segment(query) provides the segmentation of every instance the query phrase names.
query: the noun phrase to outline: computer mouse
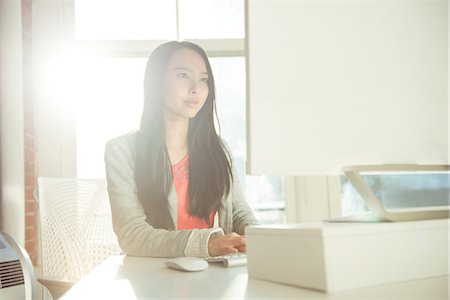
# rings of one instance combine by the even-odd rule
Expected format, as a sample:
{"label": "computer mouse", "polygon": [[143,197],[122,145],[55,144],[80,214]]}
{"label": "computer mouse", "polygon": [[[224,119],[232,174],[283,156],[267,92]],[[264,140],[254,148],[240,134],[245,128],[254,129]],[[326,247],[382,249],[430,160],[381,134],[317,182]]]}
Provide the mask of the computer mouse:
{"label": "computer mouse", "polygon": [[200,271],[204,270],[208,268],[208,263],[204,260],[200,258],[194,257],[179,257],[175,258],[165,262],[165,265],[170,268],[179,270],[184,271],[194,272],[195,271]]}

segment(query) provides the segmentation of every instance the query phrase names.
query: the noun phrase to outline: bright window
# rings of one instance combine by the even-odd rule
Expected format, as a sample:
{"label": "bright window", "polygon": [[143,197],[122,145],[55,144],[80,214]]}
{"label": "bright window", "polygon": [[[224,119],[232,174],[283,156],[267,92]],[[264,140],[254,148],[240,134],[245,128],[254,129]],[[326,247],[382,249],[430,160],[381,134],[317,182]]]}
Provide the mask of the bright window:
{"label": "bright window", "polygon": [[[238,0],[230,1],[226,0],[75,0],[76,34],[77,39],[94,40],[159,40],[180,38],[185,39],[205,39],[244,38],[244,0]],[[178,25],[177,22],[177,11],[178,13]]]}
{"label": "bright window", "polygon": [[215,77],[217,92],[216,90],[218,112],[220,121],[222,135],[229,145],[233,153],[241,181],[245,187],[245,192],[246,198],[254,210],[258,219],[268,223],[281,223],[285,222],[285,215],[284,211],[285,201],[283,178],[274,176],[250,176],[245,174],[246,150],[246,134],[245,75],[245,59],[242,57],[228,57],[224,58],[210,58]]}
{"label": "bright window", "polygon": [[180,38],[210,39],[233,38],[245,38],[244,25],[244,1],[214,0],[178,0],[179,6]]}
{"label": "bright window", "polygon": [[176,39],[176,0],[75,0],[75,14],[76,22],[75,26],[76,36],[79,39],[96,40],[138,40],[161,39]]}
{"label": "bright window", "polygon": [[105,144],[108,140],[138,128],[142,106],[143,92],[143,80],[146,58],[96,58],[80,66],[85,70],[85,74],[79,81],[78,103],[76,107],[77,137],[77,176],[83,178],[105,177],[104,162],[104,150]]}
{"label": "bright window", "polygon": [[224,45],[224,50],[214,49],[227,56],[209,56],[216,81],[216,96],[222,136],[231,148],[247,200],[254,210],[258,219],[265,223],[285,223],[285,203],[284,178],[267,176],[249,176],[245,174],[246,149],[245,60],[243,50],[241,56],[236,56],[236,51],[232,51],[233,56],[225,54],[231,48],[226,39],[244,39],[244,1],[179,0],[175,1],[163,0],[159,1],[129,0],[75,0],[76,34],[79,40],[97,40],[111,39],[120,51],[113,57],[104,57],[89,59],[77,59],[72,72],[81,75],[75,80],[77,93],[71,100],[75,105],[77,128],[77,177],[104,177],[105,173],[103,159],[105,143],[110,139],[138,128],[142,106],[144,73],[147,56],[143,56],[147,49],[141,49],[141,54],[136,55],[135,47],[126,48],[135,40],[167,40],[175,38],[213,40]]}
{"label": "bright window", "polygon": [[[78,91],[76,95],[77,102],[75,106],[77,125],[77,171],[78,177],[87,178],[105,177],[103,158],[105,143],[110,139],[138,128],[143,99],[142,86],[146,58],[97,58],[89,60],[80,60],[77,64],[77,72],[86,74],[77,78]],[[245,174],[246,149],[245,110],[245,61],[243,57],[233,57],[219,58],[210,58],[216,81],[217,103],[222,135],[231,148],[239,174],[240,179],[245,188],[246,198],[254,209],[258,218],[266,222],[275,223],[284,222],[284,190],[282,178],[266,176],[250,176]]]}

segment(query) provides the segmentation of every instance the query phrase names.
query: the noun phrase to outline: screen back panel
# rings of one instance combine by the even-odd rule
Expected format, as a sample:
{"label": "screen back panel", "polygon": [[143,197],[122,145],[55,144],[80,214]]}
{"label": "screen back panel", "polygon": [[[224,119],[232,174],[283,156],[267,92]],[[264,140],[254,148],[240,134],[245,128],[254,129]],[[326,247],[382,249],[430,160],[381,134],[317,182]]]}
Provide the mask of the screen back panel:
{"label": "screen back panel", "polygon": [[448,164],[448,12],[447,1],[278,1],[250,1],[246,2],[247,66],[247,98],[248,152],[247,167],[249,174],[306,175],[339,174],[344,165],[381,164]]}

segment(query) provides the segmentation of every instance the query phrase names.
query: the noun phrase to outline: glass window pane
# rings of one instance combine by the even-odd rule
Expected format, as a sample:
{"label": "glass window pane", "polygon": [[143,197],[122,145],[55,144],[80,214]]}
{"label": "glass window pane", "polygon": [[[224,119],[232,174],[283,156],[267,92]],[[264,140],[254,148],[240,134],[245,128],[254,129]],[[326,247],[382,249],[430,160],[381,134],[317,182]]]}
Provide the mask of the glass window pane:
{"label": "glass window pane", "polygon": [[185,39],[208,39],[231,38],[245,38],[244,7],[244,0],[179,0],[179,22],[180,38]]}
{"label": "glass window pane", "polygon": [[143,80],[146,58],[102,58],[93,60],[80,67],[85,69],[83,77],[77,83],[77,102],[76,109],[77,131],[77,176],[83,178],[105,177],[104,162],[104,153],[105,143],[110,139],[126,133],[139,127],[139,123],[143,99]]}
{"label": "glass window pane", "polygon": [[256,217],[265,223],[281,223],[285,222],[285,214],[284,210],[285,204],[284,183],[284,178],[275,176],[251,176],[245,174],[246,146],[245,73],[245,59],[242,57],[227,57],[223,58],[210,58],[215,78],[216,88],[217,107],[221,128],[222,137],[226,140],[230,147],[234,156],[240,179],[245,189],[245,194],[248,202],[255,211]]}
{"label": "glass window pane", "polygon": [[175,0],[75,0],[75,24],[76,38],[81,39],[126,40],[153,39],[176,39],[176,4]]}
{"label": "glass window pane", "polygon": [[[138,128],[142,106],[142,86],[145,67],[147,58],[103,58],[87,59],[76,59],[75,69],[66,71],[76,75],[69,81],[77,84],[69,89],[77,92],[71,97],[77,120],[77,177],[104,177],[104,146],[109,139],[126,133],[134,128]],[[233,153],[237,170],[247,199],[254,211],[257,218],[264,223],[285,223],[285,204],[283,178],[266,176],[249,176],[245,174],[246,149],[245,108],[245,61],[243,57],[210,58],[216,81],[216,91],[218,111],[221,127],[222,136],[227,142]]]}

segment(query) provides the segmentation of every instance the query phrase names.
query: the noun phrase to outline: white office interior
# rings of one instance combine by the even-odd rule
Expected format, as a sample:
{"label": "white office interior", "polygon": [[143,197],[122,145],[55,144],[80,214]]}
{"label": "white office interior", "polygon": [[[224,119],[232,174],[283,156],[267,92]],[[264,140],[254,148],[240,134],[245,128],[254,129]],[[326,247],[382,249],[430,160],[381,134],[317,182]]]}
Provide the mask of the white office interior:
{"label": "white office interior", "polygon": [[[449,6],[447,0],[363,1],[278,1],[260,0],[224,1],[200,0],[195,7],[219,7],[218,12],[240,15],[230,22],[242,22],[240,33],[232,37],[221,35],[190,39],[202,46],[211,57],[241,57],[243,95],[245,143],[243,167],[243,172],[252,176],[272,176],[282,183],[282,200],[272,205],[253,204],[264,212],[273,206],[282,219],[268,218],[264,224],[250,228],[247,233],[248,265],[234,268],[211,267],[186,279],[189,274],[163,269],[162,260],[145,261],[162,289],[155,291],[141,282],[140,261],[132,257],[115,257],[101,268],[95,269],[97,277],[114,268],[118,277],[104,277],[111,281],[80,280],[62,299],[74,299],[88,295],[86,291],[96,284],[106,290],[107,283],[115,285],[106,295],[133,299],[170,297],[187,299],[202,297],[248,299],[282,296],[288,299],[316,298],[321,299],[446,299],[450,296],[449,273],[449,211],[448,176],[450,131],[449,126]],[[145,58],[161,41],[184,38],[179,27],[172,38],[145,39],[138,37],[128,39],[100,38],[77,39],[75,21],[81,7],[89,7],[88,1],[66,0],[0,0],[0,87],[1,173],[0,231],[9,235],[16,243],[26,247],[26,153],[25,83],[31,77],[34,105],[35,177],[80,178],[77,121],[68,103],[57,100],[49,91],[47,74],[52,58],[59,57],[69,49],[91,50],[110,58]],[[395,209],[386,211],[386,219],[373,222],[327,222],[353,211],[353,204],[343,200],[345,170],[358,179],[368,170],[348,166],[371,166],[367,169],[378,175],[390,171],[397,175],[404,171],[422,173],[423,178],[432,173],[446,173],[437,180],[447,186],[431,213],[422,215],[428,200],[413,209],[413,219],[396,221]],[[23,5],[31,7],[32,48],[32,69],[24,69]],[[179,11],[194,4],[187,0],[177,0],[160,6]],[[224,278],[221,284],[212,283],[200,294],[192,289],[202,287],[207,272],[213,278]],[[365,187],[344,197],[358,194],[358,205],[369,211],[377,205],[362,201]],[[48,297],[40,283],[34,282],[33,300]],[[414,192],[419,199],[423,194],[414,184],[422,186],[422,178],[412,182],[413,192],[405,193],[409,198]],[[70,96],[72,85],[53,87],[59,94]],[[42,274],[42,262],[38,258],[34,263],[35,278]],[[202,18],[201,10],[192,9],[191,18]],[[96,0],[97,4],[109,12],[107,1]],[[184,290],[184,280],[194,286]],[[45,250],[37,246],[37,258]],[[105,116],[98,115],[99,124]],[[135,1],[125,5],[140,5]],[[95,293],[94,298],[105,294]]]}

